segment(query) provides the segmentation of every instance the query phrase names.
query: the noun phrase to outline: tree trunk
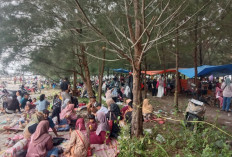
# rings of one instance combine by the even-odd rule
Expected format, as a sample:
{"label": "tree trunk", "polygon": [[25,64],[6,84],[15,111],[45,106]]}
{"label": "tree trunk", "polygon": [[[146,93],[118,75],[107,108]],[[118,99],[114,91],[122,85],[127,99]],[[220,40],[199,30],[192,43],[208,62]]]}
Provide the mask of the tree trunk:
{"label": "tree trunk", "polygon": [[[102,87],[103,77],[105,62],[105,60],[103,60],[102,61],[101,65],[99,65],[99,79],[98,94],[98,102],[101,103]],[[105,50],[103,50],[103,59],[106,59],[105,58]]]}
{"label": "tree trunk", "polygon": [[82,44],[81,46],[81,52],[82,62],[84,69],[85,78],[86,82],[87,92],[89,97],[94,96],[92,85],[92,83],[90,79],[90,74],[88,66],[88,62],[86,56],[84,52],[85,50],[85,48]]}
{"label": "tree trunk", "polygon": [[133,66],[133,91],[132,89],[133,95],[133,108],[131,134],[138,137],[143,134],[143,128],[142,115],[141,90],[141,83],[140,79],[141,73],[141,62],[143,58],[142,49],[142,42],[140,38],[142,31],[141,27],[142,27],[141,19],[139,14],[141,13],[140,6],[140,4],[138,0],[133,0],[134,8],[135,25],[134,30],[135,28],[134,35],[133,34],[133,27],[132,27],[130,22],[128,22],[128,26],[131,38],[134,43],[136,42],[135,47],[134,45]]}
{"label": "tree trunk", "polygon": [[197,39],[198,35],[197,37],[198,22],[198,18],[196,18],[195,29],[195,31],[194,35],[195,33],[194,40],[195,45],[194,52],[194,56],[193,54],[194,58],[194,62],[195,74],[194,82],[197,86],[197,75],[198,77],[197,73],[198,75],[197,66],[197,46],[198,48],[197,43],[198,37]]}
{"label": "tree trunk", "polygon": [[145,100],[147,97],[148,87],[146,83],[147,81],[146,75],[147,69],[147,62],[146,57],[144,58],[145,68],[144,81],[144,96]]}
{"label": "tree trunk", "polygon": [[142,113],[142,109],[141,94],[140,77],[141,73],[140,69],[140,65],[135,66],[138,68],[133,68],[133,88],[132,93],[133,91],[133,108],[132,123],[131,134],[137,137],[143,134],[143,130]]}
{"label": "tree trunk", "polygon": [[77,96],[77,85],[76,87],[77,83],[77,74],[74,70],[73,75],[74,75],[73,86],[73,96]]}
{"label": "tree trunk", "polygon": [[178,94],[179,82],[179,71],[178,73],[179,67],[179,39],[178,35],[179,35],[178,29],[177,29],[176,44],[176,73],[175,88],[174,100],[174,104],[177,112],[178,110],[178,96],[179,92]]}

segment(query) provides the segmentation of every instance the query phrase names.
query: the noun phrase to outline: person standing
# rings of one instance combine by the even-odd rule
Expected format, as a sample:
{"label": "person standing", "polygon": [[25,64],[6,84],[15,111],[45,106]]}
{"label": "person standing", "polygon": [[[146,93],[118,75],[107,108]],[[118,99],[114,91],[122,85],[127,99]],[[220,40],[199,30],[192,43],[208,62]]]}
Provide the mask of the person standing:
{"label": "person standing", "polygon": [[164,94],[164,81],[162,77],[163,76],[161,76],[158,81],[156,87],[158,88],[158,92],[157,97],[162,98]]}
{"label": "person standing", "polygon": [[60,86],[62,93],[61,91],[62,102],[62,106],[65,100],[66,99],[67,99],[71,100],[71,96],[69,94],[70,85],[68,81],[68,78],[65,78],[61,84]]}
{"label": "person standing", "polygon": [[155,96],[157,92],[156,85],[157,85],[157,81],[158,80],[154,79],[151,85],[152,87],[152,96]]}
{"label": "person standing", "polygon": [[230,81],[230,80],[229,76],[228,78],[226,78],[225,82],[222,83],[222,87],[221,88],[223,91],[223,104],[222,111],[226,111],[229,112],[232,94],[232,85]]}

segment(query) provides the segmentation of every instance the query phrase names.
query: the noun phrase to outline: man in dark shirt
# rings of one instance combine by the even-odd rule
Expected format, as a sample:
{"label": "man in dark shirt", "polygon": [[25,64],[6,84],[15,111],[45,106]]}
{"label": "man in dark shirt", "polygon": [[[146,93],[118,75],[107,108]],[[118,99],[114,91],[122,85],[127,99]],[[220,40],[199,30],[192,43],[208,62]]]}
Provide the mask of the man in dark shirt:
{"label": "man in dark shirt", "polygon": [[61,84],[60,87],[62,91],[63,92],[68,90],[69,88],[69,83],[67,78],[65,78]]}
{"label": "man in dark shirt", "polygon": [[27,101],[29,101],[29,94],[27,93],[25,93],[23,98],[21,99],[20,103],[21,109],[24,109]]}
{"label": "man in dark shirt", "polygon": [[157,91],[156,87],[157,83],[156,79],[154,79],[151,85],[152,85],[152,96],[155,96],[157,92]]}
{"label": "man in dark shirt", "polygon": [[55,125],[53,121],[49,116],[49,114],[50,112],[46,109],[43,110],[44,119],[49,121],[49,127],[53,130],[54,134],[58,137],[59,135],[57,133],[56,128],[55,130]]}

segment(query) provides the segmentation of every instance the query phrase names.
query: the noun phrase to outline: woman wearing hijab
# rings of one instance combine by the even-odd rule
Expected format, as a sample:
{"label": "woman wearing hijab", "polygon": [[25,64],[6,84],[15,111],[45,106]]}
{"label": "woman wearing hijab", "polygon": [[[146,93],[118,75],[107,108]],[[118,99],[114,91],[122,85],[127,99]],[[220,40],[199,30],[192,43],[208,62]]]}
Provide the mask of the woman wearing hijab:
{"label": "woman wearing hijab", "polygon": [[223,91],[223,104],[222,111],[223,111],[227,110],[225,111],[229,112],[231,100],[232,94],[232,84],[230,82],[230,78],[226,78],[225,83],[224,81],[221,88]]}
{"label": "woman wearing hijab", "polygon": [[151,117],[153,112],[153,108],[151,104],[149,103],[150,99],[144,99],[143,104],[142,110],[144,118],[146,119],[144,120],[149,120]]}
{"label": "woman wearing hijab", "polygon": [[69,122],[67,123],[70,124],[72,120],[76,120],[77,118],[77,116],[74,110],[74,104],[69,104],[61,111],[60,115],[60,119],[62,120],[65,119]]}
{"label": "woman wearing hijab", "polygon": [[110,105],[113,104],[115,104],[115,101],[111,98],[109,99],[108,100],[107,98],[106,103],[108,107],[108,109],[110,109]]}
{"label": "woman wearing hijab", "polygon": [[114,103],[110,105],[110,109],[108,113],[107,112],[106,117],[108,120],[112,120],[113,122],[112,131],[111,129],[110,137],[116,138],[118,137],[118,133],[120,132],[119,124],[119,120],[122,120],[122,117],[119,106],[116,104]]}
{"label": "woman wearing hijab", "polygon": [[158,80],[156,87],[157,89],[158,87],[158,92],[157,97],[162,98],[164,94],[164,81],[162,77],[162,75]]}
{"label": "woman wearing hijab", "polygon": [[26,157],[58,157],[58,150],[57,148],[53,148],[53,144],[52,137],[48,132],[49,128],[49,122],[46,120],[44,120],[39,123],[34,134],[32,135],[30,144],[29,145]]}
{"label": "woman wearing hijab", "polygon": [[65,99],[65,100],[61,107],[61,110],[65,109],[70,103],[72,101],[69,99]]}
{"label": "woman wearing hijab", "polygon": [[65,146],[64,152],[64,156],[67,157],[85,157],[87,156],[87,152],[89,144],[88,140],[87,140],[86,136],[84,136],[80,130],[75,130],[71,133],[71,137],[70,139]]}
{"label": "woman wearing hijab", "polygon": [[24,138],[29,140],[31,137],[31,136],[35,131],[39,122],[43,120],[44,120],[44,117],[43,113],[39,112],[35,113],[33,116],[32,114],[32,118],[31,120],[26,126],[23,133],[24,134]]}
{"label": "woman wearing hijab", "polygon": [[125,114],[128,109],[128,105],[132,100],[131,99],[127,99],[126,101],[126,105],[121,109],[121,112],[124,119],[125,115]]}
{"label": "woman wearing hijab", "polygon": [[99,112],[98,114],[97,112],[97,119],[99,122],[96,132],[90,132],[90,138],[89,136],[90,144],[104,144],[105,141],[107,145],[110,141],[109,137],[108,137],[107,133],[109,130],[108,122],[104,113],[103,112]]}

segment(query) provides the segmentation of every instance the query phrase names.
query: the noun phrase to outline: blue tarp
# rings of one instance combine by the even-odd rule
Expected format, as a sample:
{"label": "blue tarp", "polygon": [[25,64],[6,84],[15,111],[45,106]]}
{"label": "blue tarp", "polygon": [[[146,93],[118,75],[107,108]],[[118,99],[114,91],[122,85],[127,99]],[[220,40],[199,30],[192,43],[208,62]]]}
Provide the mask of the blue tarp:
{"label": "blue tarp", "polygon": [[[185,75],[190,78],[193,78],[195,75],[195,69],[193,68],[189,68],[185,69],[180,69],[179,71],[180,73]],[[216,66],[202,65],[204,66],[201,66],[197,67],[198,75],[199,77],[200,75],[198,74],[207,68],[211,68]]]}
{"label": "blue tarp", "polygon": [[113,69],[113,71],[121,73],[129,73],[129,71],[121,68],[119,69]]}
{"label": "blue tarp", "polygon": [[207,68],[199,73],[200,76],[207,76],[211,75],[215,76],[219,76],[232,75],[232,64],[227,64],[229,65],[223,65],[210,68]]}
{"label": "blue tarp", "polygon": [[[196,69],[198,69],[198,77],[205,76],[213,75],[215,76],[219,76],[232,75],[232,64],[228,64],[230,65],[213,66],[206,65],[200,66]],[[185,75],[190,78],[193,78],[195,76],[195,72],[194,68],[190,68],[186,69],[180,69],[179,71],[180,73]]]}

